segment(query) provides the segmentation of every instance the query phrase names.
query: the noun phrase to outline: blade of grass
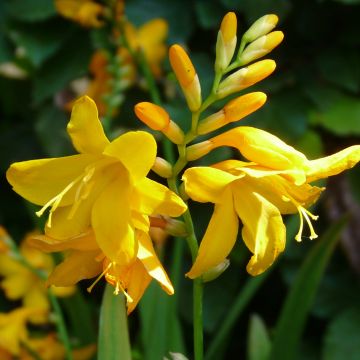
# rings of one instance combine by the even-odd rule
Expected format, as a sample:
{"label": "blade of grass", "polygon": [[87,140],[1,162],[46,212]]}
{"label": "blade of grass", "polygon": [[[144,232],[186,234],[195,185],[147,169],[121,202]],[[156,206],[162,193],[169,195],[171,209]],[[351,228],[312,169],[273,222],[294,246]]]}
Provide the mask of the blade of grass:
{"label": "blade of grass", "polygon": [[345,217],[330,227],[321,239],[317,240],[301,267],[288,295],[277,323],[269,360],[291,360],[295,358],[300,340],[306,321],[307,316],[316,294],[317,289],[323,274],[331,256],[341,232],[347,222],[347,218]]}

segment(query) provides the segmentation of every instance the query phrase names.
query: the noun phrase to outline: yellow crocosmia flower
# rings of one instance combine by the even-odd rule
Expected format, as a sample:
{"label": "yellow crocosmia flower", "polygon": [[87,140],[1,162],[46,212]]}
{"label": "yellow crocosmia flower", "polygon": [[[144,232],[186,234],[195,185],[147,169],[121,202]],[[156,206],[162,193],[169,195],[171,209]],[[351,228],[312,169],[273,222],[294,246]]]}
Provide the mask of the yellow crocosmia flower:
{"label": "yellow crocosmia flower", "polygon": [[92,0],[55,0],[55,6],[59,14],[67,18],[77,22],[86,27],[93,27],[97,28],[102,26],[104,22],[99,19],[104,14],[104,6]]}
{"label": "yellow crocosmia flower", "polygon": [[155,252],[150,238],[147,232],[136,230],[135,234],[138,244],[136,258],[129,264],[125,264],[117,263],[104,255],[96,243],[94,235],[91,231],[75,238],[64,241],[55,240],[47,236],[37,236],[32,239],[32,245],[44,251],[68,251],[68,255],[63,262],[58,265],[50,276],[47,282],[49,285],[62,286],[69,286],[74,284],[83,279],[88,279],[98,276],[97,280],[93,284],[89,289],[90,292],[92,288],[104,275],[108,282],[114,286],[116,294],[122,293],[126,296],[127,302],[128,313],[132,312],[152,279],[157,280],[164,290],[170,295],[174,293],[173,287]]}
{"label": "yellow crocosmia flower", "polygon": [[310,231],[310,240],[317,237],[311,221],[318,218],[306,209],[316,201],[324,189],[310,185],[312,181],[334,175],[353,167],[360,159],[360,145],[352,146],[333,155],[315,160],[308,160],[304,155],[267,132],[255,128],[241,127],[220,135],[208,141],[203,145],[203,149],[212,149],[219,146],[235,146],[250,163],[233,160],[223,162],[212,167],[199,167],[186,170],[183,177],[187,194],[196,201],[215,203],[215,209],[207,230],[201,243],[198,256],[188,276],[194,278],[216,266],[224,260],[231,250],[236,239],[239,217],[243,224],[242,236],[245,243],[253,255],[247,267],[248,272],[253,275],[260,274],[270,266],[285,246],[285,227],[282,221],[281,214],[299,213],[300,217],[300,228],[295,239],[301,241],[305,219]]}
{"label": "yellow crocosmia flower", "polygon": [[8,313],[0,313],[0,348],[16,356],[20,354],[21,347],[21,343],[27,341],[28,337],[28,331],[26,325],[29,318],[42,311],[38,309],[19,308]]}
{"label": "yellow crocosmia flower", "polygon": [[[17,300],[21,299],[24,307],[27,308],[42,309],[43,311],[30,317],[30,321],[37,324],[47,322],[50,306],[47,294],[47,290],[43,281],[27,267],[22,264],[8,252],[0,254],[0,274],[3,278],[0,283],[0,287],[4,290],[6,297],[12,300]],[[55,265],[51,256],[31,247],[29,244],[30,238],[38,233],[29,233],[22,242],[19,249],[21,254],[28,262],[32,266],[36,269],[49,273],[52,271]],[[54,288],[54,293],[58,296],[69,296],[76,290],[72,287],[70,288]]]}
{"label": "yellow crocosmia flower", "polygon": [[180,216],[186,209],[185,203],[166,187],[146,177],[156,158],[156,142],[151,134],[140,131],[127,133],[110,142],[104,133],[94,101],[85,96],[81,98],[75,103],[67,129],[75,148],[81,154],[64,157],[26,161],[12,164],[7,173],[7,178],[15,191],[29,201],[42,206],[36,215],[41,216],[46,210],[50,209],[44,233],[53,238],[66,241],[88,231],[91,226],[94,231],[97,244],[106,256],[116,264],[125,265],[135,260],[138,249],[138,243],[135,237],[135,228],[148,231],[148,215],[159,214],[175,217]]}

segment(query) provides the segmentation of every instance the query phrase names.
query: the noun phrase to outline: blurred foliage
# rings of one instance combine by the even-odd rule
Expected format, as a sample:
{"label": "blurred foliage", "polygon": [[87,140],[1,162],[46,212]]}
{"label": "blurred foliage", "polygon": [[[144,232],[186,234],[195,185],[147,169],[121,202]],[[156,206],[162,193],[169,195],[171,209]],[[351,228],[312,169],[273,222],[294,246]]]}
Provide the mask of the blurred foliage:
{"label": "blurred foliage", "polygon": [[[163,17],[169,24],[168,45],[177,42],[186,45],[197,68],[204,93],[209,90],[213,78],[214,44],[221,19],[228,10],[236,11],[239,21],[239,33],[244,32],[252,21],[266,13],[274,13],[280,16],[280,28],[285,34],[285,40],[273,54],[278,66],[275,74],[255,87],[269,94],[266,106],[241,122],[268,130],[302,150],[311,158],[331,153],[360,141],[360,43],[359,30],[360,0],[211,0],[128,0],[124,12],[134,25],[139,26],[156,17]],[[64,155],[73,153],[65,129],[70,114],[63,108],[74,95],[74,81],[88,76],[91,57],[97,49],[108,46],[105,30],[86,29],[57,15],[52,0],[9,0],[0,2],[0,221],[18,242],[34,225],[32,211],[8,186],[4,174],[11,162],[35,158]],[[322,216],[316,225],[319,235],[337,218],[338,205],[345,198],[352,198],[339,210],[352,214],[355,219],[349,223],[348,241],[342,240],[321,282],[305,328],[298,359],[314,359],[337,360],[358,358],[360,339],[360,304],[359,259],[354,259],[354,253],[360,253],[359,213],[354,214],[360,203],[359,189],[360,171],[355,171],[342,177],[348,190],[327,194],[316,212]],[[313,245],[306,239],[301,245],[290,239],[286,251],[267,280],[256,293],[239,317],[226,346],[226,359],[237,358],[262,359],[266,350],[286,295],[304,259]],[[134,359],[152,359],[152,349],[189,353],[191,348],[191,300],[190,281],[181,277],[176,285],[178,299],[173,304],[163,299],[155,307],[152,293],[158,289],[151,287],[143,300],[155,314],[151,318],[147,307],[129,318]],[[244,246],[238,244],[231,256],[231,266],[220,278],[206,285],[204,312],[205,344],[210,344],[247,278],[244,265],[248,255]],[[149,95],[139,73],[136,84],[123,92],[124,101],[112,121],[112,137],[128,128],[137,128],[141,126],[135,119],[132,108],[136,102],[149,100]],[[184,128],[188,127],[188,114],[167,61],[163,61],[164,74],[157,82],[163,94],[164,105],[178,123]],[[77,313],[71,310],[71,304],[63,304],[69,322],[70,333],[78,338],[80,324],[74,320],[80,314],[87,319],[92,335],[95,330],[101,291],[75,299]],[[153,332],[157,321],[161,322],[163,317],[174,326],[173,348],[166,349],[168,343],[160,343],[163,336]],[[209,217],[209,211],[198,205],[193,208],[200,234]],[[207,156],[206,161],[219,161],[228,155],[230,149],[222,149]],[[175,321],[163,314],[168,306],[178,306],[180,318]],[[189,268],[190,258],[178,264],[184,274]],[[168,255],[177,245],[170,240],[165,249]],[[9,308],[1,292],[0,302],[2,311]],[[248,351],[246,331],[250,320]],[[333,188],[340,185],[335,179]],[[164,262],[171,263],[167,255]],[[169,328],[163,327],[161,335]],[[139,329],[145,332],[142,338]],[[257,318],[251,316],[255,311]]]}

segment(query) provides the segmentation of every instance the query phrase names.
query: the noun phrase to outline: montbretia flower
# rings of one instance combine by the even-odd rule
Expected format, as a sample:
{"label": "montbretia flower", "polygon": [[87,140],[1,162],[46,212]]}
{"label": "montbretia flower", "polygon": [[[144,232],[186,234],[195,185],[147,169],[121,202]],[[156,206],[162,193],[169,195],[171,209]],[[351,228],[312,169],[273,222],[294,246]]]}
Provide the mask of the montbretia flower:
{"label": "montbretia flower", "polygon": [[122,293],[126,296],[128,314],[132,312],[152,279],[157,280],[167,294],[172,295],[175,291],[155,252],[152,242],[148,233],[140,230],[135,230],[135,236],[138,243],[137,251],[135,259],[131,262],[127,264],[118,263],[105,256],[96,241],[94,232],[90,230],[86,233],[81,234],[75,237],[60,241],[45,235],[34,236],[30,242],[33,246],[46,252],[66,251],[68,255],[63,262],[58,265],[50,275],[47,281],[47,285],[64,286],[71,286],[84,279],[90,279],[99,276],[88,289],[90,291],[103,276],[115,289],[115,294]]}
{"label": "montbretia flower", "polygon": [[155,162],[157,146],[153,136],[143,131],[129,132],[120,136],[111,142],[107,139],[99,120],[96,105],[91,99],[85,96],[81,98],[75,103],[67,129],[75,148],[81,154],[64,157],[26,161],[12,164],[7,173],[7,178],[15,191],[26,199],[43,207],[36,213],[39,217],[49,210],[48,218],[45,228],[46,235],[59,240],[64,240],[78,236],[92,228],[99,248],[111,261],[121,266],[130,264],[135,260],[138,252],[138,243],[135,233],[137,229],[147,232],[149,228],[149,216],[155,214],[177,217],[186,210],[186,205],[180,198],[166,187],[145,177]]}
{"label": "montbretia flower", "polygon": [[300,228],[295,238],[300,242],[305,220],[310,230],[310,240],[317,237],[311,221],[318,218],[306,209],[316,201],[324,189],[310,184],[313,181],[335,175],[354,166],[360,159],[360,145],[351,146],[333,155],[315,160],[309,160],[301,153],[271,134],[259,129],[248,127],[238,127],[202,143],[189,147],[188,152],[199,158],[218,146],[233,146],[250,162],[228,160],[210,167],[196,167],[186,170],[183,177],[187,194],[197,202],[211,202],[215,204],[214,213],[201,243],[197,259],[187,275],[191,278],[197,277],[222,262],[227,257],[235,243],[238,231],[238,217],[243,222],[242,239],[253,255],[247,266],[247,271],[253,275],[258,275],[267,269],[284,249],[286,231],[281,214],[300,214]]}

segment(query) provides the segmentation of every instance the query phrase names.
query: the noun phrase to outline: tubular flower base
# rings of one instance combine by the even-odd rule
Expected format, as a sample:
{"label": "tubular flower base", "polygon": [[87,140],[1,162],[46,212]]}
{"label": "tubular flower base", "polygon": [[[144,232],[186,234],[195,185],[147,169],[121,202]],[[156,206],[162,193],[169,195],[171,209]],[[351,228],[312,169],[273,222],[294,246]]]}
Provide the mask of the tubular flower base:
{"label": "tubular flower base", "polygon": [[73,239],[93,229],[97,245],[110,262],[119,266],[128,266],[136,260],[139,246],[136,234],[139,230],[147,233],[149,229],[149,216],[158,214],[173,217],[180,216],[186,209],[185,203],[166,187],[146,178],[156,159],[156,142],[150,134],[142,131],[126,133],[110,143],[106,137],[99,120],[95,103],[89,97],[82,97],[75,103],[67,129],[75,148],[80,154],[66,157],[26,161],[13,164],[7,172],[7,178],[15,191],[29,201],[42,206],[36,215],[40,216],[50,208],[48,220],[45,227],[45,234],[50,237],[67,243],[69,238]]}
{"label": "tubular flower base", "polygon": [[301,240],[305,220],[310,230],[310,240],[317,237],[311,222],[318,218],[306,209],[316,201],[324,189],[310,185],[310,182],[337,174],[356,165],[360,160],[360,145],[349,147],[333,155],[315,160],[309,160],[302,154],[273,135],[259,129],[247,127],[238,127],[207,141],[203,145],[197,144],[197,152],[202,147],[206,153],[219,146],[232,146],[238,149],[249,162],[230,160],[208,167],[196,167],[186,170],[183,177],[187,194],[197,202],[211,202],[215,204],[215,210],[200,246],[198,256],[187,276],[193,279],[221,263],[229,254],[236,240],[238,229],[238,217],[243,223],[242,236],[245,243],[253,255],[247,266],[247,271],[252,275],[258,275],[265,271],[285,248],[286,231],[281,215],[299,213],[300,217],[300,228],[295,240]]}

